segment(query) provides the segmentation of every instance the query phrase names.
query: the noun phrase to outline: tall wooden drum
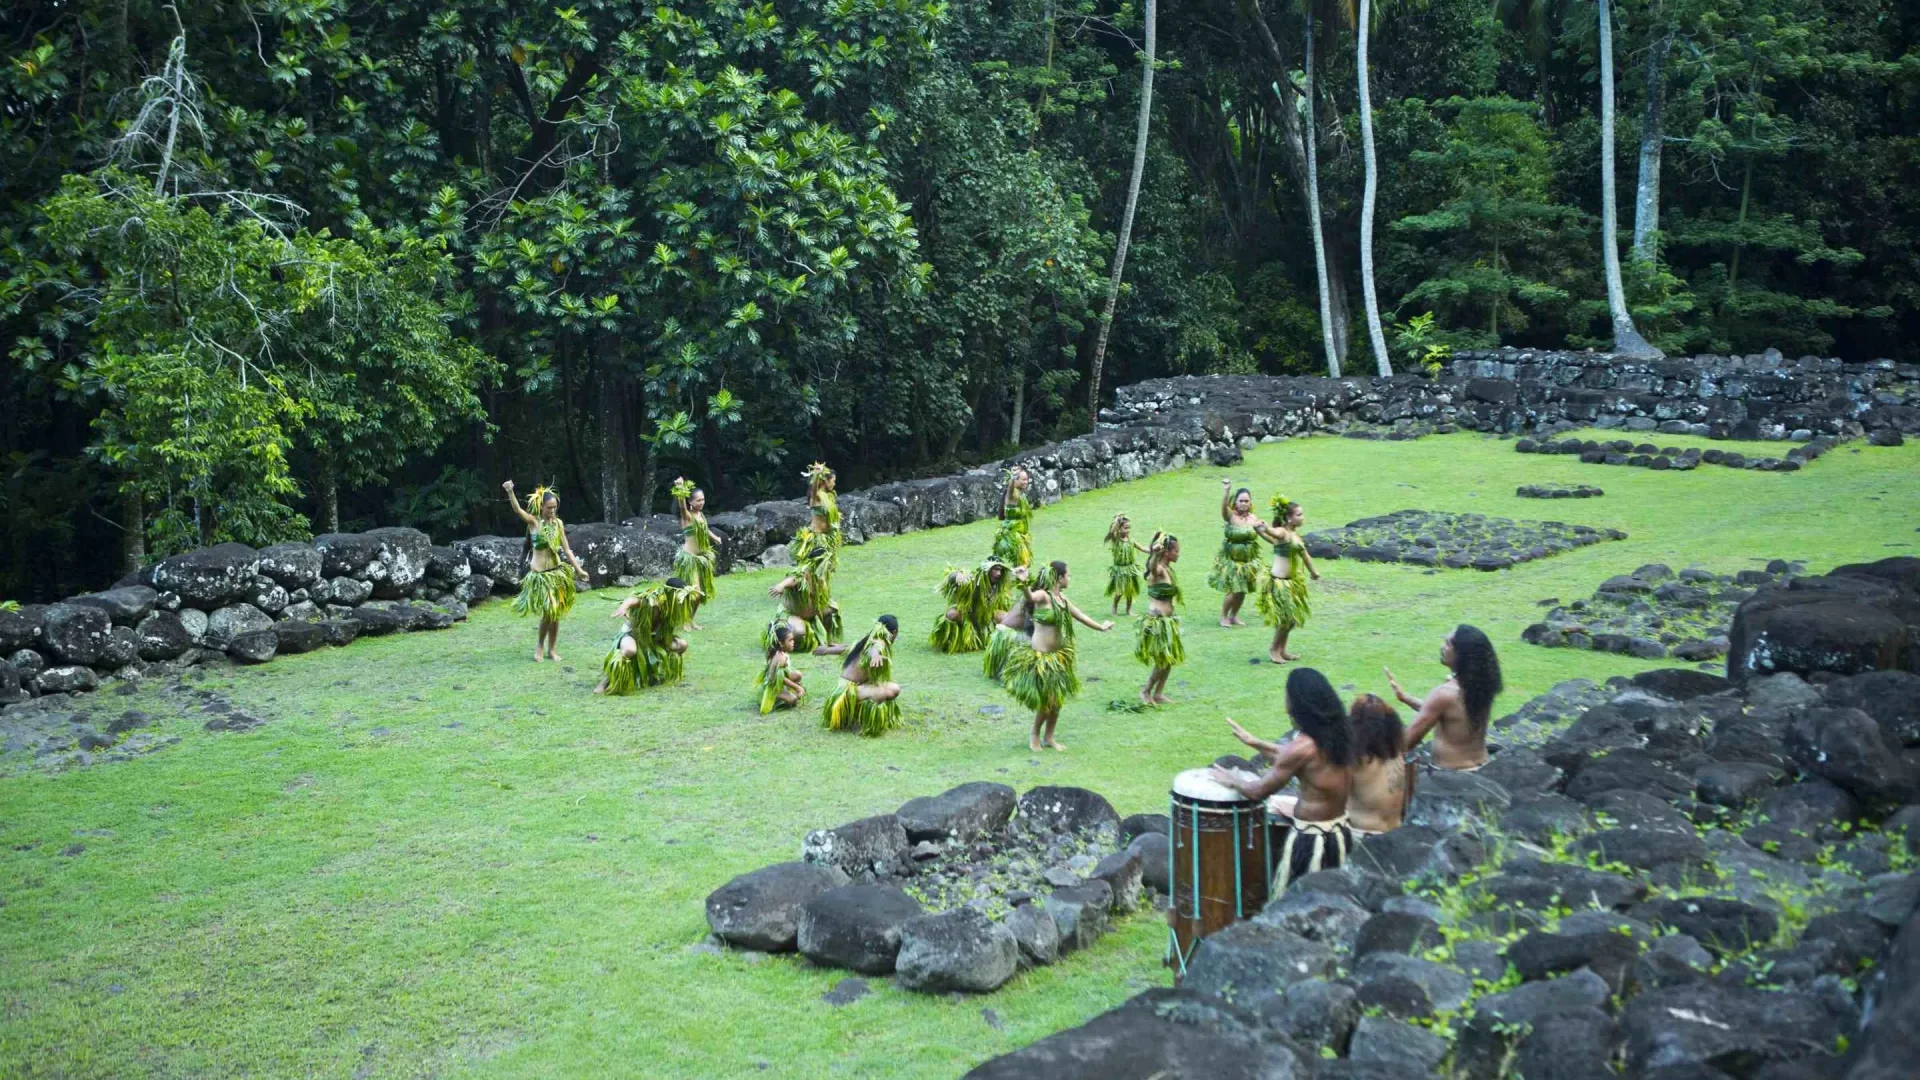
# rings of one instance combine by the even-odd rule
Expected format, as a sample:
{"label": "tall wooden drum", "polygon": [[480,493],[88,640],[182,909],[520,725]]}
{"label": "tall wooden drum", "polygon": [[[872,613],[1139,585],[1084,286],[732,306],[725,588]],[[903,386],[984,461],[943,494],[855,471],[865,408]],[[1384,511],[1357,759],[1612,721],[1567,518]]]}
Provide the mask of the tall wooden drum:
{"label": "tall wooden drum", "polygon": [[1268,899],[1268,837],[1262,805],[1211,779],[1206,768],[1182,772],[1174,780],[1171,796],[1169,951],[1168,963],[1182,976],[1199,940],[1261,910]]}

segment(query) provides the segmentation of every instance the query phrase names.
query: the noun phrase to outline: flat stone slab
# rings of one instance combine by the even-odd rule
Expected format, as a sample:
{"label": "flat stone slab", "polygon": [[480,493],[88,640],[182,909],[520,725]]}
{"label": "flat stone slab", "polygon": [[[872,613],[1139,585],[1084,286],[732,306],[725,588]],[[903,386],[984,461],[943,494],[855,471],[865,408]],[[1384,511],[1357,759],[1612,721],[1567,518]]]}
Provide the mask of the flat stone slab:
{"label": "flat stone slab", "polygon": [[1550,648],[1574,648],[1630,655],[1646,659],[1672,658],[1695,662],[1713,661],[1727,653],[1730,628],[1736,608],[1761,586],[1776,583],[1805,569],[1803,563],[1775,558],[1764,567],[1723,574],[1690,567],[1677,573],[1663,564],[1650,564],[1603,581],[1590,598],[1562,604],[1556,599],[1540,602],[1551,607],[1544,619],[1527,627],[1521,634],[1523,642]]}
{"label": "flat stone slab", "polygon": [[1393,562],[1426,567],[1494,571],[1607,541],[1626,539],[1625,531],[1558,522],[1519,520],[1480,514],[1408,509],[1377,517],[1360,519],[1342,527],[1308,533],[1305,538],[1311,555],[1319,560],[1345,558],[1369,562]]}

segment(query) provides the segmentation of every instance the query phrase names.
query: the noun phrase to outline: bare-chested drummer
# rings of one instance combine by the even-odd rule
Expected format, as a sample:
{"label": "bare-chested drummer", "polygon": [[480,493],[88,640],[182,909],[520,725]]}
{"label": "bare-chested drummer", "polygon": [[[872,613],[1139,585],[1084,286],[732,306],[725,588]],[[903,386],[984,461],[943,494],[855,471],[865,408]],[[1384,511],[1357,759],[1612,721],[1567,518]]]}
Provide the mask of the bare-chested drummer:
{"label": "bare-chested drummer", "polygon": [[[1401,749],[1405,729],[1397,713],[1382,698],[1370,693],[1355,697],[1348,714],[1354,737],[1355,761],[1347,807],[1350,829],[1360,839],[1399,828],[1407,805],[1406,784]],[[1256,738],[1229,720],[1237,738],[1271,760],[1277,760],[1281,745]],[[1273,795],[1266,803],[1272,811],[1288,816],[1295,814],[1297,795]]]}
{"label": "bare-chested drummer", "polygon": [[[1345,863],[1353,841],[1347,813],[1355,760],[1353,731],[1340,699],[1324,675],[1312,668],[1297,668],[1290,673],[1286,685],[1286,708],[1296,730],[1286,742],[1271,746],[1269,771],[1255,781],[1217,767],[1210,771],[1213,779],[1256,801],[1264,801],[1297,778],[1300,792],[1284,817],[1279,807],[1269,806],[1273,829],[1268,841],[1276,869],[1270,892],[1277,898],[1292,881],[1309,873],[1337,868]],[[1234,735],[1250,745],[1261,745],[1230,719]]]}
{"label": "bare-chested drummer", "polygon": [[1489,758],[1486,739],[1493,701],[1503,688],[1498,658],[1485,632],[1463,623],[1444,639],[1439,659],[1453,673],[1449,679],[1432,689],[1423,702],[1410,696],[1401,688],[1388,669],[1383,669],[1397,700],[1420,711],[1406,732],[1404,750],[1411,753],[1431,731],[1433,735],[1431,757],[1433,768],[1473,772],[1484,766]]}

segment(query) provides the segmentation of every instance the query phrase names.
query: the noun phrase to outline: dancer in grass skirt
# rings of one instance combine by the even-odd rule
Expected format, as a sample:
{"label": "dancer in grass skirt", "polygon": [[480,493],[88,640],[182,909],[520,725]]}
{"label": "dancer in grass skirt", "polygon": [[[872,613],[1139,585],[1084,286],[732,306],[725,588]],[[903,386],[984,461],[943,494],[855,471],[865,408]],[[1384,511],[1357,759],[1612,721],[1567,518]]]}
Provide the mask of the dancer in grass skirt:
{"label": "dancer in grass skirt", "polygon": [[[820,542],[811,544],[796,552],[800,559],[791,573],[769,588],[769,595],[780,601],[781,607],[769,625],[787,625],[795,633],[795,645],[798,650],[820,655],[839,654],[847,650],[840,642],[842,627],[838,605],[831,600],[828,583],[831,549],[820,536]],[[762,647],[767,649],[774,642],[769,631],[763,632]],[[811,534],[811,529],[802,529],[802,534]]]}
{"label": "dancer in grass skirt", "polygon": [[[997,682],[1001,679],[1007,659],[1014,649],[1030,643],[1032,625],[1031,618],[1030,589],[1038,586],[1029,584],[1030,576],[1026,568],[1015,567],[1011,571],[1012,585],[1010,591],[1011,607],[998,614],[985,641],[982,671],[986,677]],[[1051,572],[1043,566],[1039,573],[1030,577],[1034,583],[1043,582],[1049,578]]]}
{"label": "dancer in grass skirt", "polygon": [[1267,530],[1266,523],[1252,513],[1252,495],[1247,487],[1232,490],[1232,479],[1223,479],[1223,491],[1221,507],[1224,535],[1222,547],[1209,578],[1209,584],[1224,595],[1219,625],[1232,628],[1245,625],[1238,616],[1247,593],[1257,591],[1262,576],[1258,562],[1258,541]]}
{"label": "dancer in grass skirt", "polygon": [[1026,493],[1031,483],[1030,474],[1023,468],[1016,466],[1007,471],[1001,506],[1000,526],[993,543],[992,555],[1009,566],[1026,568],[1032,564],[1032,549],[1030,533],[1033,509]]}
{"label": "dancer in grass skirt", "polygon": [[777,709],[792,709],[806,696],[801,674],[791,666],[791,654],[795,646],[795,636],[792,628],[783,622],[776,622],[767,630],[772,643],[767,647],[766,663],[756,677],[755,685],[759,693],[759,710],[761,715],[766,715]]}
{"label": "dancer in grass skirt", "polygon": [[714,584],[716,563],[715,538],[704,512],[706,501],[705,493],[683,477],[674,480],[672,492],[681,527],[682,543],[672,562],[672,573],[697,587],[698,595],[689,616],[691,629],[701,629],[692,619],[697,613],[699,605],[715,597]]}
{"label": "dancer in grass skirt", "polygon": [[1077,651],[1074,639],[1075,621],[1101,633],[1111,629],[1113,622],[1097,622],[1076,607],[1064,593],[1070,582],[1066,563],[1057,560],[1049,563],[1050,575],[1044,586],[1028,592],[1034,625],[1031,643],[1011,648],[1002,677],[1004,687],[1021,704],[1035,711],[1029,747],[1036,752],[1044,746],[1059,750],[1067,749],[1053,737],[1061,707],[1081,689],[1076,667]]}
{"label": "dancer in grass skirt", "polygon": [[1173,564],[1180,558],[1179,540],[1172,535],[1156,533],[1149,546],[1145,572],[1148,607],[1137,628],[1134,657],[1150,669],[1149,679],[1139,695],[1143,704],[1153,705],[1169,704],[1164,689],[1172,669],[1186,661],[1176,607],[1182,599]]}
{"label": "dancer in grass skirt", "polygon": [[837,505],[837,475],[823,463],[816,462],[807,469],[804,475],[808,485],[809,524],[795,537],[796,562],[801,548],[823,547],[826,552],[821,573],[828,581],[837,570],[839,554],[844,542],[840,512]]}
{"label": "dancer in grass skirt", "polygon": [[833,731],[855,731],[874,738],[900,725],[899,685],[892,681],[892,645],[898,634],[898,621],[893,615],[882,615],[869,633],[849,650],[838,689],[825,703],[823,725]]}
{"label": "dancer in grass skirt", "polygon": [[1310,614],[1307,578],[1320,579],[1298,530],[1304,521],[1302,505],[1278,494],[1272,501],[1273,524],[1267,532],[1273,544],[1273,562],[1255,603],[1265,624],[1275,629],[1269,654],[1272,663],[1282,663],[1300,658],[1286,649],[1291,630],[1305,624]]}
{"label": "dancer in grass skirt", "polygon": [[612,614],[626,622],[603,661],[603,678],[594,693],[621,696],[642,688],[677,682],[684,676],[684,658],[689,644],[679,633],[688,626],[699,601],[698,587],[675,575],[659,585],[641,587],[620,604]]}
{"label": "dancer in grass skirt", "polygon": [[937,619],[929,638],[931,646],[938,652],[952,654],[979,651],[984,647],[999,615],[1009,605],[1013,581],[1008,566],[990,556],[975,570],[951,568],[942,579],[940,593],[949,605]]}
{"label": "dancer in grass skirt", "polygon": [[587,576],[567,541],[564,524],[557,514],[558,494],[543,485],[529,495],[524,506],[516,499],[512,480],[502,483],[511,507],[528,529],[529,567],[511,609],[518,615],[536,615],[540,618],[534,658],[537,662],[550,658],[558,662],[557,639],[560,619],[571,610],[577,595],[577,580]]}
{"label": "dancer in grass skirt", "polygon": [[1130,615],[1133,602],[1139,596],[1142,586],[1142,577],[1135,553],[1149,553],[1149,548],[1141,546],[1131,538],[1129,518],[1124,514],[1116,514],[1105,537],[1112,556],[1106,595],[1112,600],[1112,614],[1120,614],[1123,604],[1126,614]]}

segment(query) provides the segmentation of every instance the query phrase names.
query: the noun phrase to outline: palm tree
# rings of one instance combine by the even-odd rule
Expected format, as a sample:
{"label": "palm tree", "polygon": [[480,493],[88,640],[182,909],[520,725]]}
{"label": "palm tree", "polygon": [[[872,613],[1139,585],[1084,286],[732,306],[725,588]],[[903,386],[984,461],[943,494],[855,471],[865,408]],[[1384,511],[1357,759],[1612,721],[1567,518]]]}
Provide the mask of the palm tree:
{"label": "palm tree", "polygon": [[1330,377],[1338,378],[1341,374],[1341,357],[1335,336],[1335,322],[1332,310],[1329,275],[1319,193],[1316,104],[1317,87],[1315,75],[1314,0],[1305,0],[1304,78],[1305,133],[1304,138],[1307,167],[1310,220],[1316,266],[1317,290],[1324,348]]}
{"label": "palm tree", "polygon": [[1613,327],[1616,352],[1634,357],[1659,358],[1665,354],[1642,337],[1635,327],[1625,301],[1617,234],[1618,225],[1615,168],[1615,100],[1610,0],[1598,0],[1599,57],[1601,80],[1601,125],[1602,241],[1608,303]]}
{"label": "palm tree", "polygon": [[1370,338],[1380,376],[1392,374],[1378,307],[1373,261],[1373,227],[1378,184],[1378,174],[1372,123],[1368,68],[1369,25],[1371,18],[1371,0],[1359,0],[1356,22],[1357,36],[1358,103],[1365,176],[1363,192],[1360,245],[1360,254],[1363,294]]}
{"label": "palm tree", "polygon": [[1130,181],[1113,260],[1106,300],[1097,336],[1091,371],[1088,401],[1091,427],[1097,427],[1101,378],[1106,349],[1121,282],[1146,161],[1155,63],[1157,0],[1146,0],[1143,68],[1136,131],[1136,141]]}

